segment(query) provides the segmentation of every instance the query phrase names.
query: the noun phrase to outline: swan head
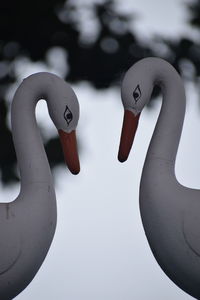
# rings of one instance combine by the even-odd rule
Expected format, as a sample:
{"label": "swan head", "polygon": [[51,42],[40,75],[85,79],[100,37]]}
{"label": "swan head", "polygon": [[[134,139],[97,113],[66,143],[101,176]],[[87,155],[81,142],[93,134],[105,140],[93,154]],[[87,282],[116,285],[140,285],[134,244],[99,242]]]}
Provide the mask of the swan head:
{"label": "swan head", "polygon": [[123,80],[122,84],[121,93],[122,101],[124,108],[124,117],[121,136],[118,158],[120,162],[124,162],[128,157],[134,138],[136,132],[141,111],[149,100],[153,89],[153,85],[151,80],[149,78],[149,74],[151,71],[151,64],[148,62],[152,59],[147,58],[141,60],[132,66],[126,73]]}
{"label": "swan head", "polygon": [[62,82],[58,81],[59,86],[56,87],[55,95],[52,95],[52,100],[51,103],[53,104],[48,107],[51,118],[55,125],[57,129],[59,134],[65,160],[66,163],[71,173],[75,175],[79,173],[80,169],[80,165],[79,160],[77,147],[76,132],[76,128],[78,123],[79,117],[79,104],[76,96],[74,92],[70,86],[66,82]]}

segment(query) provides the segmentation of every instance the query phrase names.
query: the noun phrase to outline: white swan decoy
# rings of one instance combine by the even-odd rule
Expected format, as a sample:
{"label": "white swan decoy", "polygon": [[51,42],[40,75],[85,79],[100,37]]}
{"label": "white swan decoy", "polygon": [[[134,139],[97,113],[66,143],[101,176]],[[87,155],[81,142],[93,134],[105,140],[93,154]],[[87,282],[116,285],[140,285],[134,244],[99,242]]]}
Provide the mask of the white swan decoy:
{"label": "white swan decoy", "polygon": [[127,72],[122,84],[122,100],[125,111],[120,144],[118,159],[122,162],[126,160],[129,154],[137,127],[139,116],[141,111],[150,98],[154,85],[160,86],[163,94],[163,102],[159,116],[150,144],[143,169],[140,187],[140,210],[143,224],[148,241],[152,251],[158,263],[171,280],[183,290],[195,298],[200,299],[200,191],[182,186],[177,180],[175,174],[175,161],[183,123],[185,112],[185,93],[183,84],[179,75],[176,71],[170,64],[163,60],[158,58],[146,58],[133,65]]}
{"label": "white swan decoy", "polygon": [[77,174],[80,168],[76,144],[75,129],[77,125],[79,116],[79,105],[76,97],[70,86],[63,80],[55,75],[44,72],[31,75],[24,80],[15,93],[12,105],[11,116],[13,138],[20,170],[21,184],[20,194],[15,201],[8,203],[0,203],[0,299],[5,300],[13,299],[17,295],[28,285],[35,275],[43,262],[50,246],[55,232],[57,212],[56,211],[56,201],[51,172],[40,135],[37,127],[35,115],[35,108],[37,103],[41,98],[47,101],[49,113],[53,121],[59,132],[66,162],[72,173]]}

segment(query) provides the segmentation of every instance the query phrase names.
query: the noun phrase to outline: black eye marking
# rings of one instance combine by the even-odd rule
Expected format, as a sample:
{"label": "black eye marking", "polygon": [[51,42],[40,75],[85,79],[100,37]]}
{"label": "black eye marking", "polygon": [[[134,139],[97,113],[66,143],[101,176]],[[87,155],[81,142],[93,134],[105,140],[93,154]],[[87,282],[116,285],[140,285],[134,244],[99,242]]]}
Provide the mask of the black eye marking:
{"label": "black eye marking", "polygon": [[67,105],[64,112],[64,118],[66,121],[68,125],[69,125],[73,118],[73,115],[71,111]]}
{"label": "black eye marking", "polygon": [[136,104],[137,102],[140,98],[142,94],[140,88],[139,84],[138,84],[133,92],[133,96],[135,101]]}

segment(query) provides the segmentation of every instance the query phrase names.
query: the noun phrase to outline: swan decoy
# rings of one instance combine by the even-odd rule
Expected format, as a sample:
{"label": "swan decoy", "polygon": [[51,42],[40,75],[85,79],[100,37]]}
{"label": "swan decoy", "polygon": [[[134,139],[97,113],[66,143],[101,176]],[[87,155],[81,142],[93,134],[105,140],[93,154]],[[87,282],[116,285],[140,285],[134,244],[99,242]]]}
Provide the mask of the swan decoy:
{"label": "swan decoy", "polygon": [[21,182],[21,187],[19,195],[15,200],[9,203],[0,203],[0,299],[4,300],[8,300],[12,299],[16,296],[31,282],[44,260],[52,241],[55,232],[57,215],[56,208],[56,200],[52,176],[39,131],[37,127],[35,115],[35,108],[37,103],[41,98],[47,101],[48,110],[51,118],[59,132],[66,163],[73,174],[77,174],[80,169],[76,141],[75,129],[77,125],[79,117],[79,105],[75,94],[71,88],[64,80],[53,74],[44,72],[31,75],[23,81],[15,93],[11,109],[11,118],[13,138],[20,172]]}
{"label": "swan decoy", "polygon": [[123,162],[127,159],[133,142],[137,127],[140,114],[144,106],[148,103],[154,86],[158,85],[161,89],[163,97],[162,106],[148,150],[143,169],[140,186],[140,208],[141,216],[146,236],[151,249],[159,265],[170,279],[183,290],[195,298],[200,300],[200,190],[193,189],[185,187],[178,182],[175,175],[175,161],[183,124],[185,112],[185,93],[182,81],[176,70],[168,63],[162,59],[158,58],[145,58],[133,65],[127,72],[123,80],[121,93],[123,105],[125,110],[118,156],[119,161]]}

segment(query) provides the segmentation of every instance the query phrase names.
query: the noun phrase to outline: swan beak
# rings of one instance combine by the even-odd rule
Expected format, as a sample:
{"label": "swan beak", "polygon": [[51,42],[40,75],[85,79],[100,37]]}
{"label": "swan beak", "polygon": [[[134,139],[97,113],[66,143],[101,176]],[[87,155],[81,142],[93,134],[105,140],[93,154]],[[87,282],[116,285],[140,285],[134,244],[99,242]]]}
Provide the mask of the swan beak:
{"label": "swan beak", "polygon": [[65,161],[68,167],[72,174],[76,175],[77,174],[80,172],[80,166],[77,148],[76,135],[75,129],[69,133],[66,133],[66,132],[60,129],[61,130],[58,130],[62,147],[64,155]]}
{"label": "swan beak", "polygon": [[127,110],[125,110],[123,123],[121,135],[119,150],[118,155],[118,160],[121,162],[123,162],[127,160],[128,156],[132,146],[135,135],[137,129],[140,113],[135,116],[131,111]]}

